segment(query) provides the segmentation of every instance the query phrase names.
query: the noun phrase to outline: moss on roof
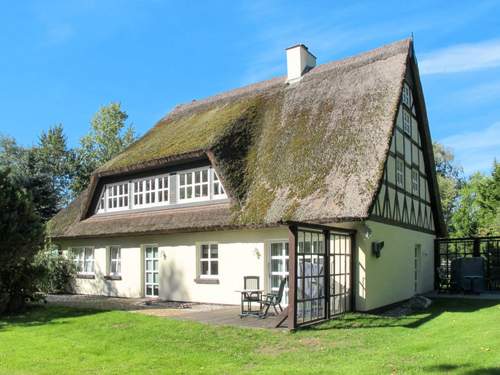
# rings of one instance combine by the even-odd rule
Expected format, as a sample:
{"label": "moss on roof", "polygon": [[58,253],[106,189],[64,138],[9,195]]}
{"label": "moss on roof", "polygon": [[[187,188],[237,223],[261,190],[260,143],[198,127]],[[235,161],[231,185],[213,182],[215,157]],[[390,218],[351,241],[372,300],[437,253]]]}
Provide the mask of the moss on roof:
{"label": "moss on roof", "polygon": [[300,221],[337,220],[344,218],[366,218],[376,193],[383,170],[411,45],[408,39],[351,58],[319,66],[310,71],[297,83],[288,85],[282,77],[178,107],[145,135],[121,154],[100,168],[96,173],[118,173],[122,170],[139,169],[149,162],[200,150],[211,153],[226,189],[233,199],[228,223],[232,225],[266,225],[288,220]]}

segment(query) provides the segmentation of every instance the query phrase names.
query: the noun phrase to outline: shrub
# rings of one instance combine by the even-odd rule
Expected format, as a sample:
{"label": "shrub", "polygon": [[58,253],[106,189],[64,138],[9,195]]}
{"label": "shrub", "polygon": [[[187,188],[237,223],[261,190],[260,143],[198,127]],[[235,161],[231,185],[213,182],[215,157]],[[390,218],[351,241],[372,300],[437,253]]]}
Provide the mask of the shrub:
{"label": "shrub", "polygon": [[76,273],[76,269],[74,263],[56,251],[52,251],[42,251],[36,256],[34,266],[37,271],[36,283],[38,290],[44,293],[50,293],[54,294],[71,292],[74,278]]}

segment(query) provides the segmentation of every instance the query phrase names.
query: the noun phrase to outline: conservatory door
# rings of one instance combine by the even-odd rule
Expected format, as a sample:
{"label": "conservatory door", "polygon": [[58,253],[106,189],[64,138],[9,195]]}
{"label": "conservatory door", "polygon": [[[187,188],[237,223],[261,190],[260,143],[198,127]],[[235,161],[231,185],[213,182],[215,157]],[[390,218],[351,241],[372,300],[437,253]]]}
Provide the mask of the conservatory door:
{"label": "conservatory door", "polygon": [[[270,247],[270,291],[274,293],[278,293],[280,284],[282,279],[288,277],[289,273],[289,262],[288,245],[288,241],[272,241]],[[282,305],[288,305],[288,282],[285,286],[282,303]]]}

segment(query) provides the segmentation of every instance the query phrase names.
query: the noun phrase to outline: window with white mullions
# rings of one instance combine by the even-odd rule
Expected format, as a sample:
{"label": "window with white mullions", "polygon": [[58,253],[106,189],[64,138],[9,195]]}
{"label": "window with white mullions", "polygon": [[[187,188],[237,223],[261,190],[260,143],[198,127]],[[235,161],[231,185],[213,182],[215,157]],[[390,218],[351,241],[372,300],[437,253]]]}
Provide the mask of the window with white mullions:
{"label": "window with white mullions", "polygon": [[218,244],[202,244],[200,247],[200,277],[213,277],[218,276]]}
{"label": "window with white mullions", "polygon": [[128,182],[123,183],[119,183],[107,186],[107,210],[112,211],[123,210],[124,208],[128,208],[129,204],[128,197]]}
{"label": "window with white mullions", "polygon": [[406,134],[411,135],[411,116],[409,112],[405,109],[403,109],[403,127],[404,131]]}
{"label": "window with white mullions", "polygon": [[418,171],[416,170],[412,170],[411,179],[412,177],[412,193],[415,195],[419,195],[419,189],[420,185],[419,180],[420,182],[420,176]]}
{"label": "window with white mullions", "polygon": [[92,248],[78,247],[80,248],[72,248],[71,251],[72,256],[76,269],[77,273],[86,274],[94,274],[94,249]]}
{"label": "window with white mullions", "polygon": [[225,198],[227,197],[223,187],[217,174],[214,169],[213,171],[212,169],[213,175],[213,182],[212,187],[213,185],[213,190],[212,194],[214,199]]}
{"label": "window with white mullions", "polygon": [[133,188],[133,208],[142,208],[163,205],[167,205],[169,201],[169,197],[168,195],[169,191],[168,187],[169,187],[168,175],[161,175],[134,180],[132,184]]}
{"label": "window with white mullions", "polygon": [[[280,284],[283,279],[288,277],[289,273],[289,260],[288,241],[281,241],[271,242],[270,247],[270,288],[271,292],[278,293]],[[288,282],[285,286],[283,297],[285,306],[288,305]]]}
{"label": "window with white mullions", "polygon": [[404,163],[402,159],[396,158],[396,183],[398,187],[404,187]]}
{"label": "window with white mullions", "polygon": [[179,201],[183,202],[205,200],[209,199],[209,168],[205,168],[186,172],[179,173],[178,181],[179,185],[178,195]]}
{"label": "window with white mullions", "polygon": [[409,86],[405,83],[403,87],[402,100],[403,103],[409,107],[411,107],[411,91]]}
{"label": "window with white mullions", "polygon": [[121,274],[121,248],[116,246],[112,246],[109,250],[110,259],[109,270],[110,275],[115,275],[117,276]]}

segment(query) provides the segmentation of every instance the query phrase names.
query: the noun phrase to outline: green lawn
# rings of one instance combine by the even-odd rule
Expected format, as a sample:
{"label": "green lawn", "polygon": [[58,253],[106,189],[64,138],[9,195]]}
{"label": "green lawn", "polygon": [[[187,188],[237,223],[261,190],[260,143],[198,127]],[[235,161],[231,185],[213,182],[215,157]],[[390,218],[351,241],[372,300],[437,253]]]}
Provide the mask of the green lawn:
{"label": "green lawn", "polygon": [[493,301],[439,300],[428,312],[403,318],[385,318],[373,315],[352,314],[313,328],[292,333],[277,331],[210,326],[118,311],[104,312],[54,307],[36,308],[21,316],[0,318],[0,374],[133,373],[212,373],[216,374],[257,373],[281,374],[286,373],[396,374],[427,373],[500,374],[500,304]]}

